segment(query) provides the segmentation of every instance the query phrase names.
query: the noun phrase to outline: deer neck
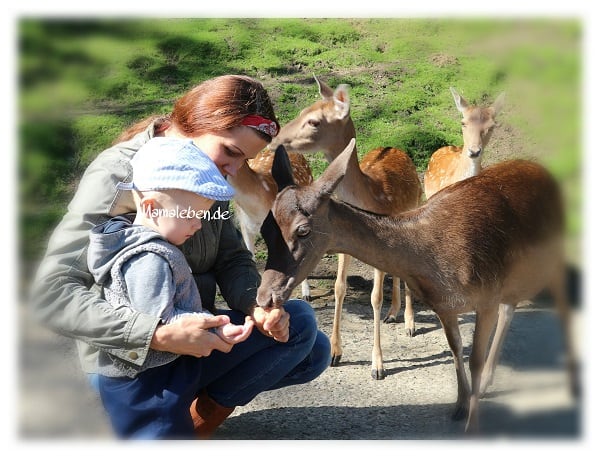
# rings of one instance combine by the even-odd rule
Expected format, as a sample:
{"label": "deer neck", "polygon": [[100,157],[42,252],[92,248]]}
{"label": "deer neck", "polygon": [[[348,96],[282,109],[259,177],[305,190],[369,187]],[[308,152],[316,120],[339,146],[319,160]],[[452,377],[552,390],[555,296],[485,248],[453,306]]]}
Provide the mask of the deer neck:
{"label": "deer neck", "polygon": [[[370,265],[376,266],[380,269],[401,277],[406,278],[420,271],[419,266],[424,258],[428,257],[428,248],[419,235],[421,227],[420,223],[401,216],[397,217],[383,217],[357,209],[345,203],[332,200],[329,212],[332,232],[341,236],[332,237],[328,252],[346,253]],[[398,253],[398,256],[390,256],[390,253]]]}
{"label": "deer neck", "polygon": [[436,309],[435,305],[444,301],[444,291],[455,290],[455,297],[445,299],[458,305],[462,303],[462,290],[455,280],[455,269],[470,271],[463,266],[455,265],[455,258],[441,253],[435,242],[436,234],[427,234],[436,225],[417,210],[395,217],[381,216],[362,211],[343,203],[331,201],[329,216],[331,223],[331,232],[338,235],[330,237],[328,253],[345,253],[393,276],[402,278],[415,296]]}
{"label": "deer neck", "polygon": [[251,169],[247,163],[244,163],[235,176],[228,176],[229,183],[233,186],[236,191],[234,200],[248,215],[258,219],[264,219],[269,210],[275,194],[275,190],[271,188],[263,176]]}
{"label": "deer neck", "polygon": [[356,138],[356,129],[350,116],[343,119],[328,123],[320,131],[323,140],[319,142],[318,147],[322,148],[325,157],[330,164],[346,147],[352,138]]}
{"label": "deer neck", "polygon": [[481,171],[481,166],[483,150],[476,158],[470,157],[468,147],[463,147],[463,150],[460,156],[459,176],[457,176],[455,181],[457,181],[478,175]]}
{"label": "deer neck", "polygon": [[[381,202],[373,193],[372,180],[361,169],[359,161],[357,148],[355,147],[349,160],[345,176],[337,187],[335,194],[341,200],[348,203],[353,206],[380,214],[386,214],[389,210],[386,206],[386,202]],[[346,123],[339,131],[340,133],[337,141],[331,144],[324,154],[330,164],[344,149],[347,146],[351,139],[356,137],[356,133],[354,125],[350,117]]]}

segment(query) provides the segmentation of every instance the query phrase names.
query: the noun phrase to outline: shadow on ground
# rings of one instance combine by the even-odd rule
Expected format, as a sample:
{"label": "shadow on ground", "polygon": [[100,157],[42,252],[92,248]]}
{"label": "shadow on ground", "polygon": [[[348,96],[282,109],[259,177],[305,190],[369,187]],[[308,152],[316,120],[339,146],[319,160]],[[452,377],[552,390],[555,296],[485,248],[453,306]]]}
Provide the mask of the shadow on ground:
{"label": "shadow on ground", "polygon": [[[221,427],[213,439],[244,440],[359,440],[380,439],[411,440],[464,439],[464,422],[453,422],[448,415],[453,405],[400,405],[380,407],[315,407],[275,408],[245,413],[228,419]],[[521,415],[490,401],[482,411],[482,429],[480,439],[491,439],[509,436],[514,439],[561,439],[576,440],[581,438],[580,423],[577,409],[566,408],[552,411]]]}

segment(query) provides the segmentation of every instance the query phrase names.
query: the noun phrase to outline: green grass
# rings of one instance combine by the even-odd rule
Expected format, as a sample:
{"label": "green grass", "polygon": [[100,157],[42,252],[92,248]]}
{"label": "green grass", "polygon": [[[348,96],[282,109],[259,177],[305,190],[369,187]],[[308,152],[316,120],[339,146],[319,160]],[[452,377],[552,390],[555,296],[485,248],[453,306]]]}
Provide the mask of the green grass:
{"label": "green grass", "polygon": [[[564,184],[567,197],[569,236],[581,235],[581,117],[582,25],[578,20],[525,19],[502,20],[478,19],[233,19],[51,20],[40,18],[19,21],[19,198],[21,203],[21,252],[26,259],[35,259],[64,210],[85,167],[130,123],[151,114],[168,112],[174,100],[197,82],[225,73],[244,73],[262,80],[270,94],[281,122],[286,123],[319,97],[313,74],[323,78],[332,87],[342,83],[350,85],[351,113],[356,126],[359,156],[378,146],[395,146],[408,152],[421,172],[425,169],[430,154],[441,145],[461,143],[460,118],[448,88],[453,85],[472,103],[490,103],[502,90],[507,92],[507,105],[499,120],[514,134],[511,138],[493,139],[486,153],[490,158],[533,157],[543,161]],[[327,165],[320,154],[309,158],[317,177]]]}

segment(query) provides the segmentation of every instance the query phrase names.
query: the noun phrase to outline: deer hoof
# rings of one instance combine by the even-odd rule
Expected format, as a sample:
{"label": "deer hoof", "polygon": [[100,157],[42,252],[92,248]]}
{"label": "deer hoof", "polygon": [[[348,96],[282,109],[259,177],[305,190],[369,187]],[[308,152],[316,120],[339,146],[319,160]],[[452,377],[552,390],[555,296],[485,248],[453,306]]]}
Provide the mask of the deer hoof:
{"label": "deer hoof", "polygon": [[331,367],[335,367],[339,366],[339,364],[341,359],[341,355],[334,355],[333,357],[332,355],[331,366]]}
{"label": "deer hoof", "polygon": [[405,331],[407,336],[410,337],[414,337],[416,334],[416,329],[414,328],[406,328]]}
{"label": "deer hoof", "polygon": [[306,302],[311,302],[312,300],[312,296],[308,295],[309,296],[304,296],[303,295],[302,300]]}
{"label": "deer hoof", "polygon": [[451,417],[453,421],[459,421],[464,419],[467,418],[468,414],[468,408],[462,405],[457,405]]}
{"label": "deer hoof", "polygon": [[397,323],[397,320],[395,316],[394,316],[389,315],[384,318],[383,322],[387,324],[388,323]]}
{"label": "deer hoof", "polygon": [[385,377],[385,370],[383,369],[372,369],[371,374],[372,378],[376,380],[383,380]]}

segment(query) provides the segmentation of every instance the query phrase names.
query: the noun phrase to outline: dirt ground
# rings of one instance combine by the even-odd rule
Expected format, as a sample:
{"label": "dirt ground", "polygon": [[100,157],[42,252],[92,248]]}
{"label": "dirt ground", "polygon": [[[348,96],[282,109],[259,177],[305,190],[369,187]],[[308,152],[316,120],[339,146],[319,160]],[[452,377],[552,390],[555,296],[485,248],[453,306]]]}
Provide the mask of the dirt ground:
{"label": "dirt ground", "polygon": [[[373,324],[370,297],[372,269],[355,259],[352,265],[342,321],[343,354],[340,366],[327,369],[319,378],[309,384],[263,393],[246,406],[237,408],[216,434],[215,440],[420,440],[463,439],[464,422],[453,422],[450,416],[456,396],[456,379],[452,359],[445,336],[435,315],[416,302],[417,334],[412,338],[405,335],[403,322],[382,325],[382,345],[387,378],[380,380],[371,379],[370,372]],[[574,444],[581,443],[584,435],[582,406],[570,397],[562,356],[562,336],[554,309],[542,301],[517,311],[509,332],[494,384],[481,404],[482,438],[510,441],[535,440],[559,440]],[[18,435],[20,441],[47,439],[73,440],[84,439],[111,439],[112,435],[97,396],[88,386],[79,368],[73,341],[53,334],[33,323],[25,307],[21,307],[19,372]],[[312,303],[321,329],[330,336],[333,316],[333,287],[337,263],[335,254],[325,257],[309,280],[314,298]],[[472,315],[464,315],[460,324],[467,357],[470,349],[474,320]],[[389,306],[391,279],[386,279],[384,314]],[[576,329],[581,327],[582,318],[580,308],[574,308]]]}

